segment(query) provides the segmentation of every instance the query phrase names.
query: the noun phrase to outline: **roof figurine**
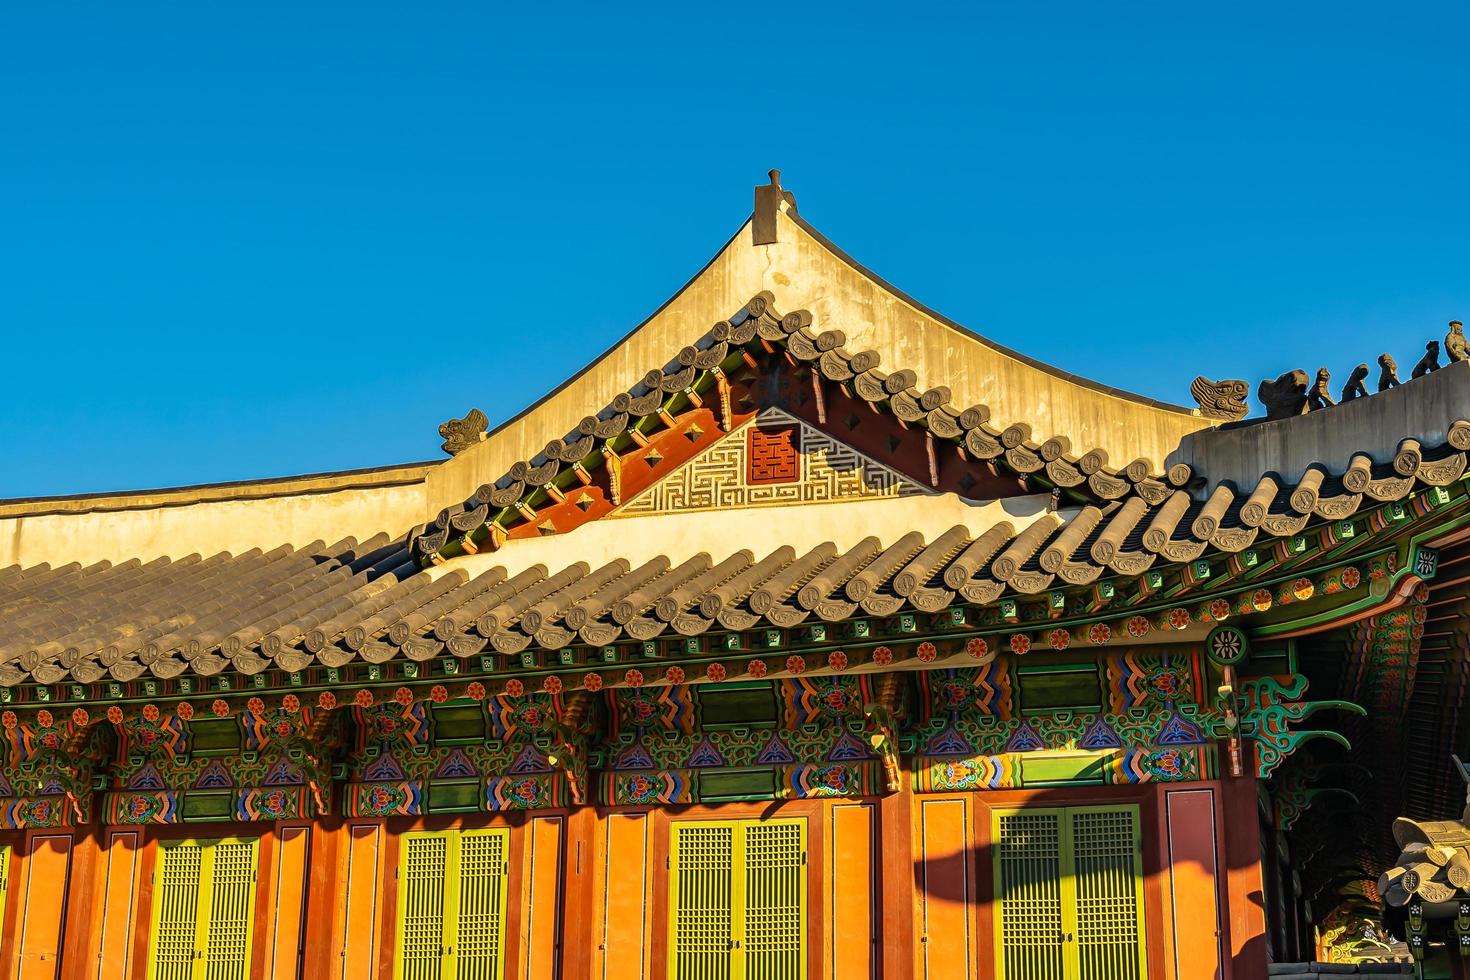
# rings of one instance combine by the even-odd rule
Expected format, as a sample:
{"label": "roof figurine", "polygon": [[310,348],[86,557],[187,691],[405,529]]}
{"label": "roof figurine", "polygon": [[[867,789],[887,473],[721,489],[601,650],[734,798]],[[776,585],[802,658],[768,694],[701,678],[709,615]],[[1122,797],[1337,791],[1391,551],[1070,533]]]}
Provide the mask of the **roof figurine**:
{"label": "roof figurine", "polygon": [[1274,380],[1264,380],[1258,386],[1257,397],[1267,409],[1267,420],[1283,419],[1305,414],[1308,409],[1308,375],[1300,369],[1286,372]]}
{"label": "roof figurine", "polygon": [[1444,350],[1451,363],[1470,359],[1470,349],[1467,349],[1467,340],[1463,332],[1463,323],[1457,319],[1449,321],[1447,334],[1444,340]]}
{"label": "roof figurine", "polygon": [[1381,369],[1377,386],[1377,391],[1382,392],[1401,384],[1398,374],[1398,368],[1395,360],[1390,354],[1385,352],[1379,356],[1378,363]]}
{"label": "roof figurine", "polygon": [[1211,381],[1202,376],[1197,376],[1191,384],[1190,391],[1199,405],[1199,413],[1206,418],[1234,421],[1244,418],[1248,411],[1246,401],[1249,391],[1248,383],[1242,380]]}
{"label": "roof figurine", "polygon": [[1340,401],[1345,402],[1361,397],[1368,397],[1368,392],[1364,382],[1369,373],[1369,367],[1365,362],[1357,366],[1351,373],[1341,392]]}
{"label": "roof figurine", "polygon": [[437,429],[444,441],[441,448],[451,455],[456,455],[487,438],[488,418],[479,408],[472,408],[464,417],[451,419],[441,424]]}
{"label": "roof figurine", "polygon": [[1411,380],[1419,378],[1439,369],[1439,342],[1433,340],[1426,343],[1425,353],[1411,372]]}
{"label": "roof figurine", "polygon": [[1327,368],[1323,367],[1318,370],[1314,383],[1307,397],[1308,411],[1314,411],[1335,406],[1336,402],[1332,398],[1329,391],[1330,374]]}

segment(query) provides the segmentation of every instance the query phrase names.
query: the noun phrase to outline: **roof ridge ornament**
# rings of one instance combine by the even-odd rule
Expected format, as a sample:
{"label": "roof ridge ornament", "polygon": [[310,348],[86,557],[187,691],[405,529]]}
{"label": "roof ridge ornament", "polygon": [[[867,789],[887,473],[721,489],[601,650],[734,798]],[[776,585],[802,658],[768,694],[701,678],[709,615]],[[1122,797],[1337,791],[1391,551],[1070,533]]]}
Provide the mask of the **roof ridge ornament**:
{"label": "roof ridge ornament", "polygon": [[768,173],[770,184],[756,186],[754,193],[754,210],[752,218],[753,245],[775,244],[778,240],[777,215],[784,203],[788,211],[795,214],[797,210],[795,196],[781,187],[781,170],[771,169]]}

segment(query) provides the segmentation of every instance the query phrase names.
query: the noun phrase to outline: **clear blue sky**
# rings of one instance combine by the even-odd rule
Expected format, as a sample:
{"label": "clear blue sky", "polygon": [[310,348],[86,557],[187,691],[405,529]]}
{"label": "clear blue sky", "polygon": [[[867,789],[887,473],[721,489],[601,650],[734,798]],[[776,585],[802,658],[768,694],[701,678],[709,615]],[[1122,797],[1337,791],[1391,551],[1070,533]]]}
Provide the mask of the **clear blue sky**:
{"label": "clear blue sky", "polygon": [[779,166],[808,218],[855,257],[927,304],[988,337],[1106,383],[1186,404],[1193,374],[1252,379],[1327,364],[1338,383],[1352,365],[1393,349],[1406,371],[1420,345],[1470,308],[1470,5],[1369,3],[836,5],[387,3],[11,3],[0,17],[0,225],[0,497],[210,482],[436,458],[438,422],[477,404],[496,422],[526,406],[643,318],[697,270],[748,214],[752,186]]}

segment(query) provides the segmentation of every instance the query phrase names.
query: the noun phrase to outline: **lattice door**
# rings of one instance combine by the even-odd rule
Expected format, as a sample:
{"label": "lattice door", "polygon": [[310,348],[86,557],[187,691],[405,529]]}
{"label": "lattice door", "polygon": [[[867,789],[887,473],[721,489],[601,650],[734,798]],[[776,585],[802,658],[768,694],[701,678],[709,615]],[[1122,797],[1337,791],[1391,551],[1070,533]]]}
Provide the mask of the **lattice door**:
{"label": "lattice door", "polygon": [[504,830],[404,834],[399,872],[396,976],[401,980],[500,980],[504,974],[509,832]]}
{"label": "lattice door", "polygon": [[1030,810],[997,817],[996,852],[996,897],[999,904],[998,945],[1002,976],[1009,980],[1060,980],[1064,977],[1065,939],[1063,902],[1064,866],[1064,812],[1059,810]]}
{"label": "lattice door", "polygon": [[804,820],[760,820],[674,823],[670,867],[670,976],[676,980],[802,980],[805,974],[806,848]]}
{"label": "lattice door", "polygon": [[0,845],[0,922],[3,922],[8,893],[8,882],[12,852],[9,845]]}
{"label": "lattice door", "polygon": [[257,840],[230,839],[206,841],[160,841],[155,873],[152,948],[148,975],[151,980],[245,980],[249,973],[251,932],[256,881]]}
{"label": "lattice door", "polygon": [[504,967],[505,913],[507,887],[507,864],[508,831],[475,831],[462,833],[458,838],[457,875],[458,906],[455,921],[455,939],[451,954],[455,969],[455,980],[501,980]]}
{"label": "lattice door", "polygon": [[1143,955],[1140,849],[1138,811],[1130,806],[1069,810],[1074,872],[1077,972],[1079,980],[1141,980],[1144,972]]}
{"label": "lattice door", "polygon": [[998,971],[1005,980],[1144,980],[1141,867],[1138,812],[1135,806],[1037,809],[998,813],[994,821],[996,897],[1001,909],[996,939]]}

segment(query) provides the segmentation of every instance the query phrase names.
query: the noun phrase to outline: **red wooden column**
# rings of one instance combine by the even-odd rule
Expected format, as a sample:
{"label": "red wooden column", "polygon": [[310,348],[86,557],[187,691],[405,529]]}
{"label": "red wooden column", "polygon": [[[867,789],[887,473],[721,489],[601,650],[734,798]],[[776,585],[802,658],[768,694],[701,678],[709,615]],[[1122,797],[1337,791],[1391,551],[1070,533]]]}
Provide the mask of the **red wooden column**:
{"label": "red wooden column", "polygon": [[[302,977],[326,977],[337,976],[341,968],[340,922],[342,897],[339,893],[339,869],[346,830],[340,818],[327,818],[314,823],[309,839],[308,888],[305,901],[304,934],[308,939],[304,948]],[[371,972],[363,972],[361,980],[367,980]]]}
{"label": "red wooden column", "polygon": [[97,952],[92,942],[100,926],[99,901],[101,894],[103,856],[96,828],[74,828],[69,874],[65,883],[66,901],[62,932],[61,969],[57,975],[64,980],[92,980],[97,970]]}
{"label": "red wooden column", "polygon": [[904,980],[914,973],[915,858],[913,827],[913,800],[909,774],[903,773],[901,790],[882,798],[879,809],[881,849],[880,878],[877,890],[881,928],[881,976],[886,980]]}
{"label": "red wooden column", "polygon": [[1253,774],[1237,778],[1226,777],[1222,781],[1222,803],[1226,890],[1225,924],[1228,934],[1230,965],[1229,980],[1263,980],[1267,976],[1265,892],[1260,853],[1261,845],[1257,786]]}
{"label": "red wooden column", "polygon": [[598,818],[594,806],[580,806],[569,813],[566,825],[567,838],[563,888],[562,962],[560,975],[568,980],[581,980],[592,977],[595,946],[601,940],[595,929],[594,899],[595,895]]}

